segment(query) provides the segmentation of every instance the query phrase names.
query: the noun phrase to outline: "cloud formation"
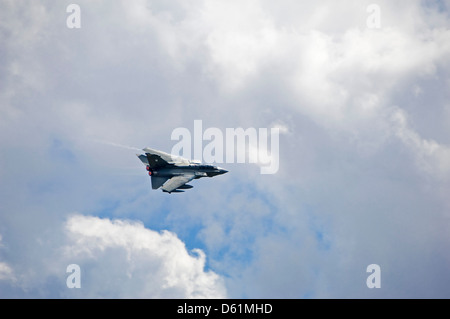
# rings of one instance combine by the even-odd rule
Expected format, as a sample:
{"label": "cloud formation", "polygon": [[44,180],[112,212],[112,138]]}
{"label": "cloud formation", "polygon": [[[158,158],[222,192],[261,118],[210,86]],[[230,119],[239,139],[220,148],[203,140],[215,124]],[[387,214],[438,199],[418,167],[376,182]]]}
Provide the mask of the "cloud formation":
{"label": "cloud formation", "polygon": [[[141,223],[124,220],[112,220],[74,214],[64,223],[62,240],[54,246],[53,251],[41,254],[42,261],[35,260],[32,271],[23,272],[23,268],[19,266],[19,278],[14,278],[14,269],[5,263],[0,263],[0,282],[12,285],[2,293],[2,297],[12,297],[16,294],[31,293],[29,297],[76,298],[225,298],[226,294],[223,279],[212,271],[205,271],[205,253],[197,248],[188,253],[185,245],[175,234],[168,231],[156,232],[146,228]],[[79,288],[69,288],[66,284],[66,280],[72,274],[72,270],[66,272],[67,267],[74,264],[80,267]],[[44,248],[38,244],[37,249]]]}
{"label": "cloud formation", "polygon": [[[449,297],[449,270],[450,152],[449,62],[450,44],[449,1],[377,1],[381,16],[379,29],[367,25],[369,1],[281,1],[174,2],[142,1],[80,1],[81,29],[66,28],[67,3],[6,1],[0,4],[0,181],[0,235],[0,290],[2,297],[142,297],[203,296],[316,298],[325,297]],[[256,164],[225,164],[230,172],[219,181],[199,180],[192,191],[172,196],[150,191],[148,177],[134,154],[134,149],[148,146],[168,152],[174,146],[169,136],[176,127],[192,128],[198,118],[209,128],[281,127],[278,174],[262,176]],[[65,287],[65,266],[77,262],[83,270],[81,291]],[[366,288],[366,266],[375,263],[381,266],[382,289]]]}
{"label": "cloud formation", "polygon": [[86,283],[87,296],[82,290],[77,294],[81,297],[147,298],[222,298],[226,297],[223,281],[219,276],[211,271],[204,271],[206,255],[200,250],[196,249],[189,253],[186,249],[185,244],[179,240],[175,234],[165,231],[160,233],[147,229],[140,223],[121,220],[111,220],[79,215],[73,215],[65,225],[70,239],[68,244],[63,248],[66,260],[71,260],[75,263],[79,262],[84,276],[82,280]]}

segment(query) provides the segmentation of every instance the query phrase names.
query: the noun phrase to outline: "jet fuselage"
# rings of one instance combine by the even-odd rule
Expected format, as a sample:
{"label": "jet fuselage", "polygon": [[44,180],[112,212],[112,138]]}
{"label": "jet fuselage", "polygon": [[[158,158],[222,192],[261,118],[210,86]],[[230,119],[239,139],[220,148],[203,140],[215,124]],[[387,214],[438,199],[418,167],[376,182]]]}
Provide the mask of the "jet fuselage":
{"label": "jet fuselage", "polygon": [[167,177],[171,177],[179,175],[190,174],[195,174],[196,178],[205,177],[211,177],[223,174],[229,171],[213,165],[209,165],[201,164],[200,165],[194,164],[190,164],[188,165],[179,166],[177,165],[172,165],[160,168],[149,169],[151,167],[147,167],[148,172],[149,170],[149,175],[156,176]]}

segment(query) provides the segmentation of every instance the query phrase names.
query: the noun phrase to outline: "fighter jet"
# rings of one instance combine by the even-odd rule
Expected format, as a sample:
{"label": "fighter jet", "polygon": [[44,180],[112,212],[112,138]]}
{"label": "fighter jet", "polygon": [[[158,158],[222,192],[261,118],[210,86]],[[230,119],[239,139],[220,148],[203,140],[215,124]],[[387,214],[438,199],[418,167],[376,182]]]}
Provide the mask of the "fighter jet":
{"label": "fighter jet", "polygon": [[149,148],[144,148],[145,155],[143,154],[136,154],[141,161],[146,165],[146,169],[151,179],[152,189],[157,189],[161,187],[162,191],[168,193],[177,192],[183,192],[187,189],[193,188],[193,186],[186,184],[194,179],[198,179],[202,177],[212,177],[223,174],[228,172],[228,171],[217,166],[203,164],[198,161],[194,161]]}

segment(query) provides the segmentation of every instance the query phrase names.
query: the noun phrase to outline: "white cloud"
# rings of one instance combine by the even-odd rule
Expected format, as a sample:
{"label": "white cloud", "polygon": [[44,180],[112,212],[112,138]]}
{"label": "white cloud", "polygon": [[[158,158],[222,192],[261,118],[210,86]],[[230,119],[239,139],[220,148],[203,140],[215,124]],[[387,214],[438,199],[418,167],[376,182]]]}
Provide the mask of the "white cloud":
{"label": "white cloud", "polygon": [[[8,263],[0,261],[0,280],[13,281],[15,280],[13,269],[8,265]],[[2,236],[0,234],[0,248],[3,248],[2,240]]]}
{"label": "white cloud", "polygon": [[[173,233],[168,231],[156,232],[145,228],[141,223],[119,220],[112,220],[78,215],[74,215],[66,222],[66,227],[70,241],[64,248],[65,260],[80,264],[83,275],[83,287],[89,287],[86,297],[160,298],[225,298],[226,294],[222,279],[212,271],[205,271],[205,255],[201,250],[195,249],[191,254],[187,251],[184,243]],[[95,268],[89,268],[91,263],[95,263]],[[79,293],[84,297],[82,289]],[[105,291],[106,285],[110,290]]]}
{"label": "white cloud", "polygon": [[257,75],[263,63],[277,51],[277,39],[278,35],[269,16],[261,7],[258,1],[248,1],[244,3],[237,1],[228,1],[221,3],[214,3],[208,2],[200,18],[209,29],[206,41],[211,60],[209,68],[214,78],[220,80],[222,87],[228,90],[242,89],[253,76]]}
{"label": "white cloud", "polygon": [[2,262],[0,262],[0,280],[12,280],[13,278],[13,271],[11,267],[6,263]]}
{"label": "white cloud", "polygon": [[[223,278],[212,271],[205,269],[206,259],[205,253],[199,249],[188,251],[185,245],[174,233],[167,231],[157,232],[144,227],[143,223],[126,220],[113,220],[76,214],[70,216],[65,222],[52,224],[51,236],[36,223],[32,231],[36,235],[31,235],[32,239],[28,239],[25,231],[21,236],[21,242],[26,243],[28,253],[14,254],[9,262],[0,261],[0,296],[10,298],[20,297],[43,298],[226,298],[227,294]],[[71,289],[66,286],[66,281],[70,274],[66,272],[67,266],[74,264],[80,266],[80,288]],[[13,246],[21,243],[13,242]]]}
{"label": "white cloud", "polygon": [[438,180],[446,180],[450,178],[449,174],[450,172],[450,147],[439,143],[432,139],[424,139],[408,125],[407,114],[401,110],[397,110],[392,116],[394,134],[413,152],[413,155],[419,168],[428,173]]}

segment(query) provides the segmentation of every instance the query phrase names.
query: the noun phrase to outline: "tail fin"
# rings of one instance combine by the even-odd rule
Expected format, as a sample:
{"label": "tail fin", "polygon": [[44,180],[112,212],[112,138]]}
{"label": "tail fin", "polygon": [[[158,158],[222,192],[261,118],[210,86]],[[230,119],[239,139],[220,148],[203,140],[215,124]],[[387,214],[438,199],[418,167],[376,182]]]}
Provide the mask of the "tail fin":
{"label": "tail fin", "polygon": [[136,154],[139,159],[147,166],[147,164],[150,168],[154,168],[163,167],[169,165],[169,163],[164,159],[158,155],[146,153],[144,156],[144,154],[138,155],[140,154]]}

